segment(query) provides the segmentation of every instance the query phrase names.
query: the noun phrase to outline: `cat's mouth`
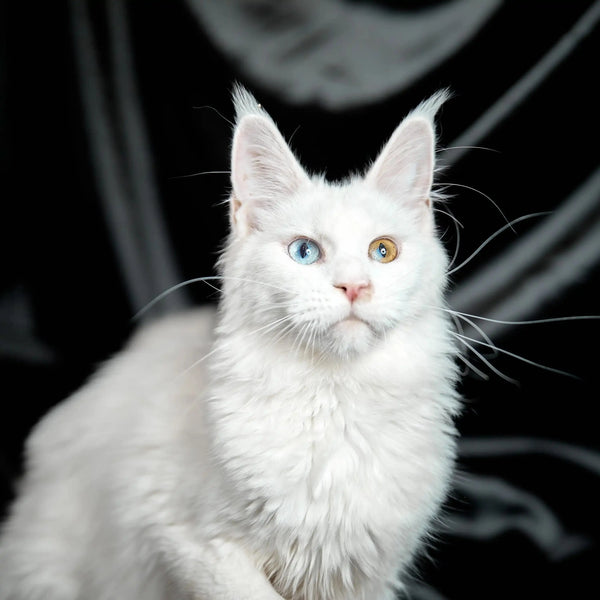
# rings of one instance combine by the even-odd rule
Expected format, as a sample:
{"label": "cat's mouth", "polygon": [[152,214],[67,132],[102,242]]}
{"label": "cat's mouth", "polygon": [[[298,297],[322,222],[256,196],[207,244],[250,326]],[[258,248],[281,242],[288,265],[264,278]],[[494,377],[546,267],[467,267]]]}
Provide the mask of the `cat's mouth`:
{"label": "cat's mouth", "polygon": [[366,324],[364,320],[352,313],[351,313],[340,322],[357,323],[362,323]]}
{"label": "cat's mouth", "polygon": [[360,319],[354,316],[352,316],[341,320],[337,324],[337,326],[341,331],[350,333],[353,332],[357,332],[361,329],[367,327],[366,323]]}
{"label": "cat's mouth", "polygon": [[386,329],[383,323],[369,314],[367,314],[358,307],[352,306],[344,316],[340,315],[340,320],[336,323],[340,330],[350,332],[355,335],[360,333],[371,338],[382,338]]}

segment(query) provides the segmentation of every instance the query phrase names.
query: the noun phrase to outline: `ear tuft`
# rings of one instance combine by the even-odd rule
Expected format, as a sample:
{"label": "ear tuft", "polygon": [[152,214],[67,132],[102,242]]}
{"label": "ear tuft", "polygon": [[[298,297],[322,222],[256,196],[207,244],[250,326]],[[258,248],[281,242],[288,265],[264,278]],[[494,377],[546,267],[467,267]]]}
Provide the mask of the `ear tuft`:
{"label": "ear tuft", "polygon": [[232,95],[235,112],[235,117],[236,125],[240,123],[243,117],[249,115],[257,115],[270,119],[268,114],[256,100],[254,96],[244,87],[240,83],[235,83],[232,90]]}
{"label": "ear tuft", "polygon": [[406,205],[418,208],[422,214],[429,214],[431,210],[430,198],[435,162],[435,144],[434,115],[449,95],[448,91],[442,90],[421,104],[404,119],[394,132],[366,176],[366,180],[383,193],[395,198]]}
{"label": "ear tuft", "polygon": [[283,137],[270,117],[247,90],[238,85],[234,89],[234,103],[236,111],[236,122],[232,146],[231,167],[232,196],[231,201],[231,225],[241,233],[260,227],[261,214],[273,207],[277,203],[293,195],[308,177],[292,153]]}
{"label": "ear tuft", "polygon": [[443,104],[452,98],[452,93],[448,88],[439,90],[427,99],[420,103],[414,110],[410,112],[407,118],[419,116],[423,117],[431,123],[433,128],[435,117]]}

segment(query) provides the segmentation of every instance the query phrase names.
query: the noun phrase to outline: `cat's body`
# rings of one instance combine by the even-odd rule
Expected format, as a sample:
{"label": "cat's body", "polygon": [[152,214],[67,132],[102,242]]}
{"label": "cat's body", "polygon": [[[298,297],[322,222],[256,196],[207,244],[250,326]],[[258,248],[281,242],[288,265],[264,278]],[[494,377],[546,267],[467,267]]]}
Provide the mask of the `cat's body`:
{"label": "cat's body", "polygon": [[453,417],[457,411],[455,351],[443,308],[446,259],[432,224],[430,194],[433,165],[432,117],[441,98],[434,100],[403,122],[365,178],[334,185],[304,174],[266,114],[241,90],[237,96],[238,120],[232,158],[232,231],[220,261],[224,287],[218,317],[207,309],[171,317],[145,328],[79,392],[46,416],[28,441],[28,470],[0,542],[0,600],[166,599],[233,600],[391,600],[401,585],[401,576],[423,540],[447,492],[454,458]]}

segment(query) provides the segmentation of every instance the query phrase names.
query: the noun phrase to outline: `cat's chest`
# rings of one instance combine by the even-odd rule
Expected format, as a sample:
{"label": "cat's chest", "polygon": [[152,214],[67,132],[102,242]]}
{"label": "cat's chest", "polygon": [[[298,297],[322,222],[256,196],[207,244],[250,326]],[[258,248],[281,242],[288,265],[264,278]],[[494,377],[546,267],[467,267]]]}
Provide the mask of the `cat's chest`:
{"label": "cat's chest", "polygon": [[372,454],[366,450],[373,447],[373,440],[369,440],[373,425],[366,422],[364,412],[358,404],[369,400],[359,392],[353,394],[338,386],[330,385],[304,391],[304,396],[293,405],[293,399],[283,412],[280,405],[273,406],[273,411],[263,423],[262,435],[270,442],[273,472],[278,481],[286,481],[280,490],[283,495],[293,489],[302,489],[309,499],[316,500],[357,475],[366,467],[365,462],[372,462]]}
{"label": "cat's chest", "polygon": [[307,381],[292,386],[283,386],[273,390],[261,388],[248,395],[219,419],[217,443],[222,462],[234,488],[244,497],[263,504],[266,509],[284,511],[292,521],[298,514],[302,518],[317,506],[340,506],[351,511],[361,511],[361,493],[365,490],[379,489],[382,503],[399,500],[403,493],[399,480],[414,481],[427,469],[427,464],[437,450],[428,438],[436,433],[428,430],[431,420],[420,398],[410,398],[406,391],[402,397],[394,387],[358,385],[352,382],[319,382],[315,384]]}
{"label": "cat's chest", "polygon": [[[315,586],[323,572],[348,582],[352,580],[354,565],[378,571],[393,561],[396,568],[399,559],[395,556],[398,540],[410,549],[444,489],[451,442],[440,426],[441,422],[434,398],[421,394],[419,388],[394,379],[365,381],[324,379],[312,383],[309,377],[294,379],[289,373],[284,382],[272,387],[266,384],[229,386],[227,395],[215,400],[215,446],[227,483],[228,508],[222,515],[233,524],[260,564],[282,591],[302,586],[313,577]],[[307,564],[321,565],[313,571]],[[318,597],[307,592],[302,598]]]}

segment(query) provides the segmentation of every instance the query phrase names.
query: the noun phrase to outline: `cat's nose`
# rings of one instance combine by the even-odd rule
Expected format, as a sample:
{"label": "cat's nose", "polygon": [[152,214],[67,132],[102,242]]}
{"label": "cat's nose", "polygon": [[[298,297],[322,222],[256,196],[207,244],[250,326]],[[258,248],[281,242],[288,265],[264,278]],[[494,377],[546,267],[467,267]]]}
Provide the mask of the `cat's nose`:
{"label": "cat's nose", "polygon": [[370,282],[360,282],[356,283],[341,283],[335,284],[335,287],[343,291],[349,300],[353,302],[360,297],[365,297],[370,295],[372,288]]}

